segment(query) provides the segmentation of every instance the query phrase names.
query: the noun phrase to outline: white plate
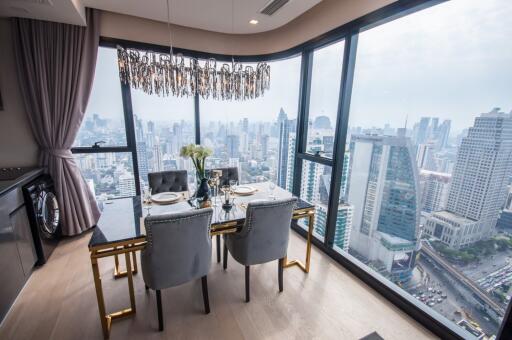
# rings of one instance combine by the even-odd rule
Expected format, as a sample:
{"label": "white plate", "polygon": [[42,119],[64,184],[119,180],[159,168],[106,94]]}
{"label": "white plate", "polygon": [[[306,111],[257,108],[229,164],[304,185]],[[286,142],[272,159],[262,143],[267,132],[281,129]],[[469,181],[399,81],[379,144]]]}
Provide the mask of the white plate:
{"label": "white plate", "polygon": [[151,196],[151,200],[156,203],[161,204],[168,204],[173,203],[177,201],[181,198],[181,195],[177,193],[171,192],[163,192],[161,193],[155,194]]}
{"label": "white plate", "polygon": [[234,191],[234,193],[244,196],[246,195],[250,195],[256,192],[256,188],[246,185],[238,185]]}

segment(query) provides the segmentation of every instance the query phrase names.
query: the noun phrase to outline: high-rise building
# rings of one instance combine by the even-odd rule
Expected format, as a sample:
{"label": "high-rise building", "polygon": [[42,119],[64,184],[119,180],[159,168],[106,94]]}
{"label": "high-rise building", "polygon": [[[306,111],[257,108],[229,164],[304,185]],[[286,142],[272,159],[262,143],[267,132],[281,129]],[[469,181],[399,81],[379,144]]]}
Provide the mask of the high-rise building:
{"label": "high-rise building", "polygon": [[425,170],[421,170],[419,176],[421,199],[421,209],[426,212],[438,211],[445,208],[448,197],[451,175],[447,173],[436,172]]}
{"label": "high-rise building", "polygon": [[420,209],[418,175],[412,145],[409,138],[396,136],[353,135],[350,144],[350,160],[347,194],[347,203],[353,206],[352,229],[350,235],[350,250],[369,261],[379,264],[392,279],[398,281],[408,280],[411,276],[416,252],[419,248],[418,236],[419,232],[419,217]]}
{"label": "high-rise building", "polygon": [[147,126],[147,130],[148,134],[155,135],[155,125],[153,121],[148,121]]}
{"label": "high-rise building", "polygon": [[162,171],[164,170],[163,161],[163,156],[160,144],[158,138],[156,138],[155,143],[153,147],[153,171]]}
{"label": "high-rise building", "polygon": [[239,153],[240,139],[238,135],[230,135],[226,136],[226,142],[227,152],[228,158],[237,158],[239,157]]}
{"label": "high-rise building", "polygon": [[[334,241],[334,246],[341,250],[348,252],[349,248],[350,232],[351,232],[352,224],[353,206],[345,203],[339,203],[337,213]],[[316,206],[315,223],[314,232],[321,237],[325,237],[325,228],[327,221],[327,214],[328,208],[327,204],[321,203],[317,203]]]}
{"label": "high-rise building", "polygon": [[326,158],[327,157],[331,157],[333,156],[334,144],[334,136],[332,135],[327,135],[322,137],[322,142],[324,146],[324,150]]}
{"label": "high-rise building", "polygon": [[496,228],[501,229],[507,229],[508,231],[512,230],[512,210],[507,209],[503,209],[505,210],[501,211],[500,216],[497,222]]}
{"label": "high-rise building", "polygon": [[147,148],[144,135],[143,128],[143,124],[141,119],[134,115],[135,126],[136,146],[137,158],[139,169],[139,176],[141,180],[141,186],[148,181],[149,164],[148,163]]}
{"label": "high-rise building", "polygon": [[422,144],[419,144],[417,148],[416,158],[417,168],[433,171],[437,170],[435,159],[435,151],[436,147],[434,143],[426,143]]}
{"label": "high-rise building", "polygon": [[306,201],[316,203],[320,201],[320,192],[321,176],[324,171],[324,165],[314,162],[308,161],[304,161],[303,164],[302,169],[301,198]]}
{"label": "high-rise building", "polygon": [[129,173],[126,172],[119,176],[119,195],[120,197],[124,197],[135,196],[136,193],[135,188],[135,182],[133,174]]}
{"label": "high-rise building", "polygon": [[414,137],[414,141],[416,145],[418,145],[426,142],[428,137],[429,131],[430,117],[422,117],[420,121],[417,125],[415,125]]}
{"label": "high-rise building", "polygon": [[293,189],[293,180],[295,165],[295,157],[296,137],[296,133],[290,131],[288,141],[288,148],[286,164],[285,189],[291,192]]}
{"label": "high-rise building", "polygon": [[293,134],[293,140],[295,140],[296,120],[289,120],[286,118],[286,114],[281,108],[278,118],[278,122],[280,122],[279,131],[278,159],[277,178],[277,185],[283,188],[286,188],[286,183],[288,182],[289,166],[292,166],[293,170],[293,164],[290,164],[290,153],[294,154],[295,142],[290,150],[290,141]]}
{"label": "high-rise building", "polygon": [[442,149],[448,146],[448,142],[450,133],[451,125],[451,120],[444,120],[442,124],[439,127],[437,131],[437,135],[438,147]]}
{"label": "high-rise building", "polygon": [[246,133],[250,132],[249,131],[249,122],[248,118],[243,118],[242,123],[242,131]]}
{"label": "high-rise building", "polygon": [[429,234],[434,235],[447,244],[455,248],[466,246],[481,239],[491,236],[494,231],[499,214],[507,197],[507,186],[509,177],[512,172],[512,113],[507,114],[494,109],[490,112],[483,114],[476,118],[473,127],[469,128],[467,137],[463,137],[457,155],[457,159],[453,173],[446,210],[432,214],[426,225]]}
{"label": "high-rise building", "polygon": [[269,139],[269,135],[265,135],[267,134],[261,136],[261,157],[263,161],[267,160],[268,155]]}
{"label": "high-rise building", "polygon": [[512,185],[509,185],[508,190],[507,198],[505,204],[505,209],[507,209],[512,210]]}

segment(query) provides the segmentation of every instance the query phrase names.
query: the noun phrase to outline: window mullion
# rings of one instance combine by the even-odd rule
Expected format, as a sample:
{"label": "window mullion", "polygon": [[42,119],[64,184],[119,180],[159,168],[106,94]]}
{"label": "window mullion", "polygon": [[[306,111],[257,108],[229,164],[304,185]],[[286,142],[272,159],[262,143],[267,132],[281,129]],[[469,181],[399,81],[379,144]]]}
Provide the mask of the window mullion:
{"label": "window mullion", "polygon": [[334,239],[336,231],[337,217],[338,212],[342,178],[343,166],[343,160],[344,162],[349,115],[351,97],[356,56],[358,32],[354,31],[347,35],[345,42],[343,57],[343,63],[340,87],[336,127],[334,144],[333,161],[333,169],[332,169],[328,210],[326,228],[325,243],[327,247],[332,247],[334,243]]}

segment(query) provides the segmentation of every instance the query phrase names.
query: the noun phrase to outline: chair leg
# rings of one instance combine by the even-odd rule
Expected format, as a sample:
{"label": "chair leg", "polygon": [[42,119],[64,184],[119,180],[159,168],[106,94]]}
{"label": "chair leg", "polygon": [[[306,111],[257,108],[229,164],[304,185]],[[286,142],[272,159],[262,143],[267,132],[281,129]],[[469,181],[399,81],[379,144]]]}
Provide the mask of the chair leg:
{"label": "chair leg", "polygon": [[221,244],[220,235],[216,235],[216,242],[217,248],[216,246],[217,258],[217,263],[220,263],[221,261]]}
{"label": "chair leg", "polygon": [[157,308],[158,315],[159,331],[163,331],[164,327],[163,322],[162,308],[161,297],[161,292],[160,290],[156,290]]}
{"label": "chair leg", "polygon": [[250,266],[245,266],[245,284],[246,298],[246,302],[250,302]]}
{"label": "chair leg", "polygon": [[208,291],[207,276],[203,276],[201,279],[202,283],[202,290],[204,305],[205,310],[205,314],[209,314],[210,312],[209,300]]}
{"label": "chair leg", "polygon": [[278,278],[279,288],[279,292],[282,292],[283,290],[283,269],[284,259],[282,258],[278,260]]}
{"label": "chair leg", "polygon": [[223,254],[223,269],[225,270],[227,269],[227,265],[228,251],[226,243],[224,241]]}

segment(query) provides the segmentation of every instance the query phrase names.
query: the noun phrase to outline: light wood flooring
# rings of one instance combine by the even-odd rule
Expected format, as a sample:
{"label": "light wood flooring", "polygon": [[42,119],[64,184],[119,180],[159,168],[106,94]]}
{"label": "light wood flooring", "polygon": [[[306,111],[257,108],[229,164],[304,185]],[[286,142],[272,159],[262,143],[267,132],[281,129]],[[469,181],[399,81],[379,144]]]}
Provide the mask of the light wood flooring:
{"label": "light wood flooring", "polygon": [[[277,272],[277,262],[251,267],[251,303],[244,303],[244,267],[229,258],[227,271],[223,271],[221,265],[213,262],[208,278],[211,312],[208,316],[203,313],[203,309],[200,280],[162,291],[162,298],[165,326],[164,332],[158,333],[155,292],[145,292],[141,272],[134,277],[137,312],[134,317],[114,321],[110,339],[358,339],[376,330],[384,339],[431,339],[435,336],[313,246],[311,269],[309,276],[296,267],[284,270],[284,293],[278,293]],[[0,327],[0,339],[102,339],[102,335],[87,244],[92,233],[88,232],[80,236],[62,241],[46,265],[35,270],[10,312]],[[126,279],[113,280],[112,276],[113,260],[108,258],[100,260],[107,311],[117,310],[130,306]],[[289,259],[303,258],[305,251],[305,241],[291,231]]]}

